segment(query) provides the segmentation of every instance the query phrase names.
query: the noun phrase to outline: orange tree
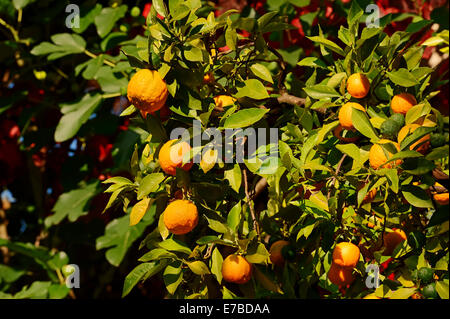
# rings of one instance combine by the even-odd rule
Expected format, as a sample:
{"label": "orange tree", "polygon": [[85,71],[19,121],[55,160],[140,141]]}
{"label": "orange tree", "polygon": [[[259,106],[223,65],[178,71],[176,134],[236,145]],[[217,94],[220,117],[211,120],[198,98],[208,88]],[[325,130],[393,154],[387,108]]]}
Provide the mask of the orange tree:
{"label": "orange tree", "polygon": [[[428,101],[436,92],[430,80],[433,69],[420,65],[423,48],[413,37],[427,22],[423,20],[411,24],[405,32],[396,32],[390,37],[382,31],[389,19],[382,19],[379,27],[359,28],[363,11],[355,1],[349,10],[346,27],[339,28],[338,37],[343,46],[325,38],[320,28],[317,35],[309,37],[320,49],[320,55],[305,58],[296,63],[310,73],[306,82],[298,83],[288,68],[283,56],[264,41],[264,33],[288,27],[276,12],[269,12],[258,18],[241,18],[229,11],[217,17],[210,13],[205,17],[198,17],[200,2],[169,3],[168,8],[160,1],[155,1],[146,22],[149,30],[148,40],[143,42],[140,53],[150,59],[140,59],[140,68],[156,69],[165,81],[169,95],[166,104],[174,114],[169,121],[162,122],[158,114],[134,117],[148,133],[146,143],[136,148],[132,158],[133,178],[114,177],[105,181],[111,194],[107,208],[118,203],[129,215],[122,220],[136,226],[145,218],[159,221],[142,242],[140,262],[125,279],[123,294],[127,295],[136,283],[160,272],[170,296],[191,298],[225,297],[312,297],[320,291],[323,296],[359,298],[371,293],[380,298],[407,298],[415,294],[448,297],[448,208],[433,200],[436,178],[448,171],[448,133],[448,117],[444,117]],[[179,166],[171,173],[164,169],[168,150],[164,145],[172,129],[179,126],[187,128],[193,138],[192,120],[200,121],[202,131],[216,126],[224,136],[224,129],[250,127],[261,128],[278,127],[279,166],[268,174],[260,173],[265,162],[226,163],[213,151],[203,153],[201,164],[179,169],[192,158],[179,152]],[[381,284],[376,290],[366,286],[366,266],[379,264]],[[289,243],[281,251],[286,263],[273,264],[269,250],[271,244],[281,239]],[[334,262],[349,279],[335,279],[327,274]],[[346,247],[333,254],[333,247],[340,242],[347,242],[357,250],[349,252]],[[141,107],[135,103],[121,114],[132,117]],[[260,190],[267,186],[267,201],[257,201]],[[194,204],[198,210],[192,218],[187,205]],[[399,130],[415,124],[413,130],[399,134]],[[187,202],[172,209],[180,196]],[[223,104],[217,96],[234,96]],[[391,236],[398,227],[403,235]],[[127,90],[134,90],[133,77]],[[145,92],[140,92],[142,100],[148,98]],[[396,101],[406,93],[410,98]],[[178,222],[183,231],[174,231]],[[424,280],[422,272],[433,276]],[[439,186],[440,192],[447,192],[445,187]],[[247,31],[243,37],[239,30]]]}
{"label": "orange tree", "polygon": [[[414,20],[401,31],[392,31],[406,16],[388,14],[379,20],[379,26],[367,28],[364,8],[369,1],[259,1],[249,10],[216,12],[209,1],[152,1],[140,16],[139,8],[117,1],[81,5],[80,26],[62,34],[58,25],[50,34],[33,34],[41,28],[19,29],[29,7],[46,5],[29,1],[0,2],[9,16],[17,14],[17,28],[5,18],[0,21],[11,39],[1,44],[9,65],[4,77],[6,103],[0,110],[7,115],[2,132],[0,160],[9,170],[2,182],[19,195],[23,185],[31,184],[33,201],[28,198],[17,205],[6,199],[0,212],[13,222],[17,212],[29,211],[37,216],[32,230],[1,232],[0,243],[5,264],[0,266],[0,296],[11,298],[44,297],[63,298],[72,292],[63,285],[68,262],[80,264],[83,284],[97,289],[119,279],[123,297],[131,294],[136,286],[146,290],[145,283],[162,284],[162,294],[174,298],[448,298],[448,114],[435,101],[441,87],[448,82],[448,67],[432,69],[422,61],[425,50],[436,47],[448,53],[448,30],[441,28],[423,43],[423,38],[432,21],[410,13]],[[191,141],[210,128],[217,128],[219,139],[226,143],[225,130],[255,128],[259,137],[271,128],[279,128],[275,143],[271,140],[257,150],[276,157],[239,161],[234,153],[228,162],[216,151]],[[25,153],[30,168],[30,180],[15,177],[20,169],[20,152]],[[49,24],[64,7],[60,3],[43,14]],[[170,133],[182,127],[188,134],[180,144]],[[247,148],[252,137],[243,135],[232,141]],[[20,140],[11,121],[20,115]],[[29,258],[34,261],[32,271],[25,273]],[[381,281],[375,288],[373,274]],[[2,215],[0,229],[6,229]],[[200,153],[201,162],[192,161]]]}

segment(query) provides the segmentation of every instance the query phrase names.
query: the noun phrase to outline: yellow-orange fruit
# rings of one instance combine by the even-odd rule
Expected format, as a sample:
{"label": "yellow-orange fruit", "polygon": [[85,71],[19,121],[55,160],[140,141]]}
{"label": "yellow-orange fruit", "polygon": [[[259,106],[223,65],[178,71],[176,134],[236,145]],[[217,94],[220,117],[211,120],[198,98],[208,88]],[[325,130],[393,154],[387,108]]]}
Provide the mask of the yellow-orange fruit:
{"label": "yellow-orange fruit", "polygon": [[232,254],[225,258],[222,264],[222,275],[224,280],[228,282],[239,284],[243,284],[249,281],[251,277],[252,273],[252,265],[243,257],[236,254]]}
{"label": "yellow-orange fruit", "polygon": [[159,75],[158,71],[146,69],[142,69],[135,73],[128,83],[127,96],[130,102],[138,109],[148,112],[154,112],[160,109],[164,106],[168,96],[168,90],[165,82]]}
{"label": "yellow-orange fruit", "polygon": [[269,250],[270,255],[270,259],[273,264],[279,266],[283,266],[285,262],[282,252],[283,247],[289,245],[289,242],[284,240],[278,240],[272,244]]}
{"label": "yellow-orange fruit", "polygon": [[[417,141],[410,145],[410,150],[414,150],[415,149],[419,152],[423,154],[427,152],[430,147],[430,136],[431,135],[427,134]],[[400,144],[406,136],[407,136],[413,132],[418,128],[422,126],[418,124],[408,124],[403,127],[400,130],[398,134],[398,143]],[[419,145],[420,143],[420,146],[416,149],[417,145]]]}
{"label": "yellow-orange fruit", "polygon": [[370,83],[368,79],[364,74],[358,73],[354,73],[348,78],[347,83],[347,90],[350,95],[355,98],[363,98],[369,93],[370,87]]}
{"label": "yellow-orange fruit", "polygon": [[346,102],[341,108],[338,115],[340,124],[341,125],[343,129],[351,130],[355,129],[353,125],[352,116],[352,112],[353,108],[359,109],[360,110],[366,112],[363,106],[358,103],[350,102]]}
{"label": "yellow-orange fruit", "polygon": [[351,268],[355,267],[360,257],[360,251],[359,247],[349,242],[339,242],[335,247],[333,251],[332,259],[335,264],[341,267]]}
{"label": "yellow-orange fruit", "polygon": [[333,262],[331,266],[327,275],[328,278],[331,282],[339,287],[346,287],[351,284],[354,280],[355,279],[352,273],[354,271],[350,268],[341,267]]}
{"label": "yellow-orange fruit", "polygon": [[213,98],[215,103],[218,108],[224,108],[224,107],[232,105],[236,100],[236,99],[230,96],[226,95],[220,95]]}
{"label": "yellow-orange fruit", "polygon": [[169,204],[166,208],[163,213],[163,220],[166,227],[172,234],[180,235],[188,233],[194,229],[198,223],[198,212],[197,208],[195,204],[188,200],[175,200]]}
{"label": "yellow-orange fruit", "polygon": [[417,104],[417,102],[415,98],[412,94],[406,93],[403,93],[396,95],[392,98],[391,103],[391,108],[394,113],[400,113],[404,115],[408,112],[409,108],[410,109]]}
{"label": "yellow-orange fruit", "polygon": [[[400,151],[400,147],[398,143],[385,139],[380,139],[377,143],[372,146],[369,152],[369,161],[370,165],[373,169],[384,168],[391,168],[402,163],[401,159],[393,161],[386,163],[388,160],[384,151],[380,144],[391,143]],[[390,159],[392,155],[389,151],[388,153]]]}
{"label": "yellow-orange fruit", "polygon": [[396,247],[398,245],[407,239],[407,237],[404,231],[400,229],[393,229],[393,232],[388,232],[390,233],[385,234],[383,239],[384,243],[385,251],[384,249],[383,255],[388,256],[390,256]]}
{"label": "yellow-orange fruit", "polygon": [[438,193],[433,195],[434,200],[440,205],[448,205],[449,203],[449,193],[447,192],[445,193]]}
{"label": "yellow-orange fruit", "polygon": [[186,153],[190,152],[191,148],[187,142],[181,142],[174,144],[177,140],[170,140],[164,144],[161,148],[159,152],[159,162],[162,169],[165,173],[172,175],[176,175],[176,168],[180,168],[186,171],[190,170],[194,164],[191,162],[186,163],[183,165],[182,163],[183,157]]}

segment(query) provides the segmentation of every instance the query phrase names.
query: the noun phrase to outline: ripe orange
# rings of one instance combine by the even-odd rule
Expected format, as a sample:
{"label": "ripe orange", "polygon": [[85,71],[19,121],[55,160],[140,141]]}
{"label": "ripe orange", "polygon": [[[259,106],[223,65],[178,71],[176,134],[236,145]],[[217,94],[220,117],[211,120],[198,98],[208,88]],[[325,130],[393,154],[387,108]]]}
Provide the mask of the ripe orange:
{"label": "ripe orange", "polygon": [[168,90],[165,82],[159,75],[158,71],[146,69],[141,69],[131,78],[128,84],[127,94],[129,101],[137,108],[149,112],[154,112],[160,109],[164,106],[168,96]]}
{"label": "ripe orange", "polygon": [[162,169],[165,173],[172,175],[176,175],[176,168],[180,168],[186,171],[188,171],[192,168],[193,164],[192,162],[182,164],[183,157],[186,153],[190,152],[191,148],[187,142],[182,142],[172,145],[178,140],[170,140],[164,144],[161,148],[159,152],[159,162]]}
{"label": "ripe orange", "polygon": [[383,255],[388,256],[390,256],[396,247],[398,245],[407,239],[407,237],[404,231],[400,229],[393,229],[393,232],[392,232],[385,234],[384,239],[384,243],[385,249],[383,253]]}
{"label": "ripe orange", "polygon": [[369,93],[370,87],[370,83],[368,79],[364,74],[360,73],[354,73],[348,78],[347,83],[347,90],[350,95],[355,98],[363,98]]}
{"label": "ripe orange", "polygon": [[415,98],[412,94],[406,93],[402,93],[397,95],[396,95],[392,98],[391,103],[391,108],[394,113],[400,113],[404,115],[408,112],[408,110],[417,104],[417,102]]}
{"label": "ripe orange", "polygon": [[[398,143],[385,139],[381,139],[375,144],[371,146],[369,153],[369,161],[370,165],[373,169],[384,168],[391,168],[402,163],[402,160],[396,160],[385,164],[388,159],[383,149],[380,145],[380,144],[391,143],[395,145],[398,150],[400,150],[400,147]],[[389,152],[387,152],[390,159],[392,154]]]}
{"label": "ripe orange", "polygon": [[224,108],[224,107],[232,105],[236,100],[236,99],[230,96],[226,95],[220,95],[213,98],[215,103],[218,108]]}
{"label": "ripe orange", "polygon": [[165,225],[170,232],[177,235],[180,235],[188,233],[194,229],[198,223],[198,212],[197,208],[194,203],[188,200],[175,200],[169,204],[166,208],[163,213],[163,220]]}
{"label": "ripe orange", "polygon": [[359,260],[360,256],[360,251],[359,247],[349,242],[339,242],[335,247],[333,251],[332,259],[335,264],[341,267],[351,268],[355,267]]}
{"label": "ripe orange", "polygon": [[340,124],[341,125],[343,129],[351,130],[355,129],[353,125],[352,118],[352,111],[353,107],[360,110],[365,111],[364,107],[358,103],[350,102],[346,102],[341,108],[338,115]]}
{"label": "ripe orange", "polygon": [[224,280],[228,282],[239,284],[243,284],[249,281],[251,277],[252,273],[252,265],[243,257],[236,254],[232,254],[225,258],[222,264],[222,275]]}
{"label": "ripe orange", "polygon": [[440,205],[448,205],[449,203],[449,193],[447,192],[445,193],[437,193],[433,195],[434,200]]}
{"label": "ripe orange", "polygon": [[[417,141],[411,145],[410,146],[410,150],[412,150],[416,148],[416,146],[420,144],[420,145],[416,150],[421,153],[423,154],[427,152],[427,151],[430,147],[430,136],[431,135],[427,134]],[[401,129],[398,134],[398,143],[400,144],[404,138],[413,132],[418,128],[422,126],[418,124],[408,124],[401,128]]]}
{"label": "ripe orange", "polygon": [[342,287],[346,287],[351,284],[354,280],[355,279],[352,273],[354,271],[350,268],[341,267],[333,262],[331,266],[327,275],[328,279],[334,284],[341,288]]}
{"label": "ripe orange", "polygon": [[333,131],[334,136],[340,140],[341,141],[347,143],[351,143],[356,142],[359,138],[358,136],[350,137],[343,137],[342,135],[342,131],[345,129],[339,124]]}
{"label": "ripe orange", "polygon": [[284,265],[285,261],[285,260],[282,254],[282,250],[285,246],[289,245],[289,242],[284,240],[278,240],[272,244],[269,250],[270,255],[270,259],[273,264],[280,267]]}

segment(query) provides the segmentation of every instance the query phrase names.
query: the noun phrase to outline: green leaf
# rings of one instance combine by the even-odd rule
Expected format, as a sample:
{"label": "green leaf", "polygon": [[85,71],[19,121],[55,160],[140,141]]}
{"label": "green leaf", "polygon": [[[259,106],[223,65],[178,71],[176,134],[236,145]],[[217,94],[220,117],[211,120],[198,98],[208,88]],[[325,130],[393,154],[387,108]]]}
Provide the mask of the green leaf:
{"label": "green leaf", "polygon": [[249,79],[244,82],[244,86],[242,87],[238,87],[237,90],[238,90],[235,96],[238,98],[246,97],[259,100],[269,98],[267,91],[264,86],[259,80],[255,79]]}
{"label": "green leaf", "polygon": [[317,67],[325,69],[327,69],[327,65],[321,60],[319,58],[313,57],[306,57],[297,63],[297,65],[302,66]]}
{"label": "green leaf", "polygon": [[47,228],[60,223],[66,217],[72,222],[76,221],[80,217],[85,215],[89,213],[89,208],[88,204],[92,198],[100,192],[99,185],[98,181],[94,181],[81,188],[70,191],[61,195],[58,199],[52,210],[54,214],[47,217],[44,222]]}
{"label": "green leaf", "polygon": [[187,265],[192,272],[197,275],[201,275],[210,274],[210,271],[207,265],[202,261],[195,261],[191,262],[186,262]]}
{"label": "green leaf", "polygon": [[147,227],[154,222],[155,213],[156,209],[156,205],[153,205],[149,214],[146,214],[140,223],[133,227],[129,227],[129,216],[127,215],[113,220],[106,226],[104,235],[96,239],[96,249],[98,250],[108,248],[106,252],[106,258],[111,265],[115,266],[119,266],[132,243],[141,236]]}
{"label": "green leaf", "polygon": [[220,252],[217,247],[213,249],[211,260],[211,273],[214,274],[220,285],[222,281],[222,273],[221,269],[222,269],[223,258]]}
{"label": "green leaf", "polygon": [[429,196],[426,191],[421,188],[417,186],[411,185],[406,185],[402,187],[402,193],[406,200],[412,205],[416,207],[423,208],[433,208],[433,204]]}
{"label": "green leaf", "polygon": [[327,85],[319,84],[312,86],[303,88],[307,95],[314,99],[322,99],[334,97],[339,97],[340,95],[341,94],[337,93],[335,89]]}
{"label": "green leaf", "polygon": [[152,173],[152,174],[145,176],[141,181],[138,189],[137,200],[141,199],[149,194],[154,192],[158,189],[160,184],[165,178],[164,174],[162,173]]}
{"label": "green leaf", "polygon": [[167,266],[163,273],[163,279],[167,289],[169,293],[173,295],[177,289],[183,278],[183,275],[181,266],[181,262],[176,262],[172,264]]}
{"label": "green leaf", "polygon": [[36,55],[45,55],[49,54],[48,60],[54,60],[62,57],[67,55],[74,54],[83,53],[86,47],[86,43],[84,39],[80,36],[76,34],[62,33],[52,35],[51,38],[54,44],[47,42],[43,42],[36,46],[31,50],[31,54]]}
{"label": "green leaf", "polygon": [[449,287],[448,278],[447,281],[440,281],[436,282],[436,291],[440,297],[441,299],[448,300],[449,298]]}
{"label": "green leaf", "polygon": [[426,135],[432,132],[437,128],[433,127],[427,127],[421,126],[423,127],[419,127],[412,132],[412,133],[408,135],[401,141],[400,145],[400,149],[403,150],[407,149],[413,144],[419,140]]}
{"label": "green leaf", "polygon": [[139,221],[143,218],[146,213],[151,207],[154,201],[154,199],[148,198],[148,197],[141,200],[133,206],[133,207],[130,214],[130,226],[133,226],[139,223]]}
{"label": "green leaf", "polygon": [[260,243],[255,246],[250,247],[245,258],[248,262],[252,263],[261,264],[266,264],[270,255],[270,254],[267,250],[264,244]]}
{"label": "green leaf", "polygon": [[242,179],[242,175],[241,170],[239,164],[235,164],[233,168],[224,172],[224,178],[228,180],[230,185],[232,189],[239,193],[239,189],[241,185]]}
{"label": "green leaf", "polygon": [[180,241],[170,238],[159,243],[158,246],[165,249],[169,251],[173,251],[183,253],[188,255],[192,254],[192,252],[190,248],[184,243]]}
{"label": "green leaf", "polygon": [[56,142],[62,142],[67,140],[73,137],[78,131],[83,124],[88,120],[91,115],[101,102],[102,98],[100,94],[86,94],[78,101],[61,105],[61,111],[63,114],[56,128],[54,136]]}
{"label": "green leaf", "polygon": [[235,232],[240,223],[241,210],[242,210],[241,206],[241,202],[239,201],[230,211],[228,214],[227,219],[227,224],[230,229],[234,232]]}
{"label": "green leaf", "polygon": [[143,278],[145,274],[154,269],[159,265],[157,262],[153,262],[155,263],[143,263],[137,266],[126,276],[122,292],[122,297],[124,297],[129,294],[135,285]]}
{"label": "green leaf", "polygon": [[34,281],[29,287],[27,286],[23,287],[21,291],[17,292],[14,296],[14,299],[44,299],[46,298],[48,294],[48,290],[51,285],[50,281],[45,282],[41,281]]}
{"label": "green leaf", "polygon": [[206,217],[206,218],[208,221],[208,226],[213,230],[220,233],[229,233],[229,228],[225,224],[220,222],[220,221],[210,218]]}
{"label": "green leaf", "polygon": [[165,5],[163,0],[152,0],[152,7],[154,7],[157,13],[164,17],[166,17],[168,14],[167,9]]}
{"label": "green leaf", "polygon": [[270,72],[264,65],[260,64],[256,63],[258,64],[253,64],[250,68],[250,69],[254,75],[268,82],[273,83],[273,80]]}
{"label": "green leaf", "polygon": [[269,109],[251,108],[247,108],[249,109],[244,109],[237,112],[231,115],[225,120],[224,124],[224,128],[229,129],[240,128],[244,128],[253,124],[257,122],[263,118],[265,114],[269,111]]}
{"label": "green leaf", "polygon": [[400,69],[391,72],[387,72],[387,75],[392,82],[403,87],[410,87],[419,84],[419,83],[416,79],[413,74],[411,74],[408,70],[404,68],[400,68]]}
{"label": "green leaf", "polygon": [[96,26],[98,35],[103,38],[110,32],[115,25],[118,20],[125,16],[127,9],[127,5],[122,5],[115,8],[103,8],[100,13],[100,14],[96,16],[94,22]]}
{"label": "green leaf", "polygon": [[0,264],[0,285],[3,281],[3,283],[12,283],[14,282],[24,275],[26,272],[25,270],[13,268],[6,265]]}
{"label": "green leaf", "polygon": [[345,56],[345,52],[335,43],[329,40],[324,38],[321,36],[316,36],[308,37],[307,35],[307,38],[314,42],[318,43],[338,54],[342,56]]}
{"label": "green leaf", "polygon": [[142,256],[138,260],[142,262],[147,262],[155,260],[166,259],[177,259],[177,255],[165,249],[161,248],[155,248],[150,251]]}
{"label": "green leaf", "polygon": [[353,107],[352,112],[352,121],[354,126],[360,133],[369,138],[375,141],[379,139],[378,138],[377,134],[370,121],[366,113],[366,112],[360,110]]}
{"label": "green leaf", "polygon": [[431,109],[431,105],[428,103],[421,103],[414,106],[410,109],[408,111],[406,114],[405,118],[405,122],[406,124],[410,124],[414,122],[420,118],[420,117],[430,113]]}

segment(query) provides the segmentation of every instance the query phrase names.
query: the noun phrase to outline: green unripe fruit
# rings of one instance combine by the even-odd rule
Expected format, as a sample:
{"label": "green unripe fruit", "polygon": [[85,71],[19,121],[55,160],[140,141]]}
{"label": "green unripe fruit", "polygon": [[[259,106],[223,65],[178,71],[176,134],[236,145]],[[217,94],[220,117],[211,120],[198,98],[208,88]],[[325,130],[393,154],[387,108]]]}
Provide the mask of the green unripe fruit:
{"label": "green unripe fruit", "polygon": [[403,115],[400,113],[396,113],[394,114],[389,118],[391,119],[397,123],[400,127],[403,127],[405,124],[405,119],[404,115]]}
{"label": "green unripe fruit", "polygon": [[123,32],[128,32],[130,28],[129,24],[125,23],[123,24],[121,24],[119,28],[120,31]]}
{"label": "green unripe fruit", "polygon": [[432,283],[422,288],[422,293],[424,297],[432,299],[436,299],[440,297],[439,296],[436,291],[435,283]]}
{"label": "green unripe fruit", "polygon": [[433,280],[433,276],[434,272],[431,268],[425,267],[423,267],[418,270],[418,277],[421,281],[423,283],[429,283]]}
{"label": "green unripe fruit", "polygon": [[138,17],[139,16],[141,12],[139,7],[136,6],[132,8],[130,12],[131,16],[136,17]]}
{"label": "green unripe fruit", "polygon": [[433,133],[432,135],[431,133],[430,142],[432,147],[438,147],[442,146],[446,144],[446,138],[444,134],[437,133]]}
{"label": "green unripe fruit", "polygon": [[393,138],[396,137],[401,127],[397,122],[392,119],[386,119],[388,120],[384,121],[380,127],[380,131],[382,135],[389,138]]}

